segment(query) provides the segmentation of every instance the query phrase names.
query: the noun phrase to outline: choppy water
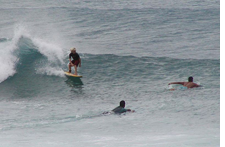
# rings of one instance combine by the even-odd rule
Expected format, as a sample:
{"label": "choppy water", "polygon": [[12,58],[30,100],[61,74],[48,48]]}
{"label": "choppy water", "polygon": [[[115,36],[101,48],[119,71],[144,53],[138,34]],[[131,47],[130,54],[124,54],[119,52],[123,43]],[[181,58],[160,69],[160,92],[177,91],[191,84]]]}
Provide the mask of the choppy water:
{"label": "choppy water", "polygon": [[[219,1],[178,1],[174,0],[164,1],[103,1],[99,0],[95,1],[19,1],[10,1],[1,1],[0,11],[0,146],[16,147],[21,146],[67,146],[113,146],[138,146],[175,147],[180,146],[201,147],[220,147],[220,32]],[[80,80],[72,81],[64,76],[63,71],[67,71],[68,55],[70,47],[76,47],[82,61],[82,67],[77,71],[84,77]],[[188,76],[193,76],[196,83],[203,87],[193,89],[169,91],[168,83],[176,81],[187,81]],[[136,111],[135,113],[128,113],[124,115],[102,115],[102,112],[111,110],[117,106],[120,100],[126,100],[126,107]]]}

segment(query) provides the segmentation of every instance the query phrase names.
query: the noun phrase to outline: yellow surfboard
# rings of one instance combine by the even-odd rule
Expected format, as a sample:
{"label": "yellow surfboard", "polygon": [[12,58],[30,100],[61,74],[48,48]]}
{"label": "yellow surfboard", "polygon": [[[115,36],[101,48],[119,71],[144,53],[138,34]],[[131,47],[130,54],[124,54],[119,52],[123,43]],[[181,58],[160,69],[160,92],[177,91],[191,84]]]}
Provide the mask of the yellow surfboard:
{"label": "yellow surfboard", "polygon": [[82,78],[82,76],[80,75],[75,75],[71,73],[67,72],[64,72],[66,76],[71,77],[78,78]]}

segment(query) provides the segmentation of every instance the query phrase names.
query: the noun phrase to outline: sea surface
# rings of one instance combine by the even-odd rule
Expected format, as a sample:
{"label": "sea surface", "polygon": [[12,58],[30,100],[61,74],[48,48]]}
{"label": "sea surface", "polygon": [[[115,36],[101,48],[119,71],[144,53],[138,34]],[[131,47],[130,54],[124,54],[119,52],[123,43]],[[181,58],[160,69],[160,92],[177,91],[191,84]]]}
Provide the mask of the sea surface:
{"label": "sea surface", "polygon": [[[0,147],[7,147],[153,147],[220,147],[220,0],[116,0],[112,1],[106,0],[38,0],[0,0]],[[81,79],[73,80],[69,79],[64,75],[64,71],[68,71],[68,56],[71,47],[76,47],[77,51],[81,58],[82,63],[78,70],[78,74],[83,75]],[[184,89],[174,85],[167,86],[169,82],[186,82],[189,76],[193,76],[195,82],[202,86],[198,88]],[[126,100],[126,107],[136,111],[119,115],[102,113],[113,109],[118,106],[121,100]],[[176,88],[171,92],[170,88]]]}

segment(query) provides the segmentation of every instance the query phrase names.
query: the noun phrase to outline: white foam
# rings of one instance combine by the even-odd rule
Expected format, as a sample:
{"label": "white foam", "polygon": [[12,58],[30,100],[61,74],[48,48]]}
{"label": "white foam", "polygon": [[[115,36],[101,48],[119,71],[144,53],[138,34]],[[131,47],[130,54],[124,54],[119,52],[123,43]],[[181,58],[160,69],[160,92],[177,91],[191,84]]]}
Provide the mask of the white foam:
{"label": "white foam", "polygon": [[64,74],[64,72],[61,68],[57,67],[52,67],[48,66],[50,67],[47,66],[46,67],[38,68],[37,71],[38,74],[53,75],[62,77],[66,76]]}
{"label": "white foam", "polygon": [[37,38],[33,38],[32,41],[37,48],[39,52],[48,58],[48,63],[45,65],[41,67],[36,69],[38,74],[42,74],[51,75],[60,76],[60,77],[64,76],[64,75],[63,71],[61,67],[57,66],[52,67],[50,64],[53,63],[55,63],[59,61],[61,63],[58,65],[62,65],[64,63],[63,58],[64,58],[64,54],[63,50],[60,46],[56,45],[53,43],[44,41],[44,40]]}
{"label": "white foam", "polygon": [[33,38],[32,41],[34,44],[34,45],[38,47],[38,50],[39,52],[47,57],[49,61],[53,61],[54,62],[57,58],[62,64],[63,62],[63,60],[64,54],[61,47],[58,46],[53,43],[44,41],[44,40],[37,38]]}
{"label": "white foam", "polygon": [[[63,50],[57,43],[49,41],[51,39],[42,37],[41,38],[34,35],[30,32],[29,27],[21,23],[15,25],[14,30],[14,34],[11,40],[9,40],[5,42],[1,42],[0,45],[0,83],[5,80],[10,76],[13,76],[16,72],[16,71],[15,67],[19,59],[12,53],[16,50],[19,49],[17,45],[20,40],[21,37],[29,38],[36,47],[37,50],[42,54],[47,57],[49,63],[53,63],[58,62],[61,64],[63,64],[64,53]],[[49,67],[50,64],[47,63],[45,67],[45,64],[43,68],[43,66],[39,69],[37,69],[37,72],[43,74],[61,76],[62,74],[62,69],[59,67]]]}
{"label": "white foam", "polygon": [[3,43],[5,44],[0,44],[0,83],[5,80],[10,76],[14,75],[16,72],[15,68],[15,64],[18,59],[14,56],[11,53],[11,48],[9,45],[7,48],[7,44],[9,43]]}
{"label": "white foam", "polygon": [[15,32],[15,34],[12,40],[10,41],[0,43],[0,83],[7,79],[9,76],[13,76],[16,73],[15,66],[18,60],[18,58],[13,55],[13,51],[15,51],[17,47],[16,45],[19,39],[20,34],[19,36],[20,29],[19,32]]}

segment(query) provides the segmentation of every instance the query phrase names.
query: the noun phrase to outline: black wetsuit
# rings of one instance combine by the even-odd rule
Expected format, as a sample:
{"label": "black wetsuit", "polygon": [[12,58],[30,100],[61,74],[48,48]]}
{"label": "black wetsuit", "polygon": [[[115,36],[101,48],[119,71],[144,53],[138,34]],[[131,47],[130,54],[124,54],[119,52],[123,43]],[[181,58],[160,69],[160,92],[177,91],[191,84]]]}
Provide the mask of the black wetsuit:
{"label": "black wetsuit", "polygon": [[79,54],[77,53],[71,53],[69,54],[69,58],[70,60],[72,56],[73,60],[79,60],[80,58]]}
{"label": "black wetsuit", "polygon": [[112,110],[114,113],[118,113],[119,114],[123,113],[127,111],[128,110],[120,106],[119,106]]}

